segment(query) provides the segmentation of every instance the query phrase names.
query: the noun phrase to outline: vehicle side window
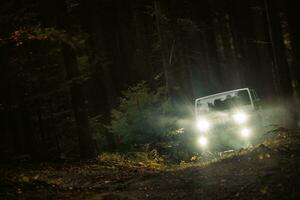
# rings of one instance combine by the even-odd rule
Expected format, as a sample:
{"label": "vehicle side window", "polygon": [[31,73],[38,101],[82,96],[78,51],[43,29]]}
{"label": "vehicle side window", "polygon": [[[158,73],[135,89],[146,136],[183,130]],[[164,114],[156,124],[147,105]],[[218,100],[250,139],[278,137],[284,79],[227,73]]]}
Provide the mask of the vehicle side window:
{"label": "vehicle side window", "polygon": [[253,101],[258,101],[259,99],[257,95],[255,90],[250,90],[250,91]]}
{"label": "vehicle side window", "polygon": [[249,99],[249,94],[247,90],[241,90],[243,91],[239,91],[237,96],[238,96],[239,101],[243,104],[241,105],[244,105],[251,104],[250,97]]}

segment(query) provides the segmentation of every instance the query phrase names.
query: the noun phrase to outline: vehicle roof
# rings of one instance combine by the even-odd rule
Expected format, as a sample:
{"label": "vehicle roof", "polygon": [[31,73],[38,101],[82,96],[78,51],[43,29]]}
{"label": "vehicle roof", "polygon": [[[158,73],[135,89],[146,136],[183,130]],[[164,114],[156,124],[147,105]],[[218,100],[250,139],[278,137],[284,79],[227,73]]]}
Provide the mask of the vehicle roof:
{"label": "vehicle roof", "polygon": [[215,94],[206,96],[199,98],[198,98],[194,101],[196,102],[200,100],[211,98],[216,96],[223,95],[229,93],[236,92],[244,90],[248,90],[248,91],[251,89],[247,88],[239,88],[241,89],[237,89],[228,91]]}

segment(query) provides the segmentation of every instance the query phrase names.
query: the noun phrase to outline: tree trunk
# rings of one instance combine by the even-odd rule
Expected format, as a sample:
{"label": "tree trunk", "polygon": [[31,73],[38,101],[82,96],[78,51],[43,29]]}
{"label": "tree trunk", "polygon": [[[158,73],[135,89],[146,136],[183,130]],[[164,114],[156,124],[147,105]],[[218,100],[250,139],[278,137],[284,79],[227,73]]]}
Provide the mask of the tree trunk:
{"label": "tree trunk", "polygon": [[80,75],[78,67],[77,58],[74,48],[66,43],[62,43],[62,50],[64,58],[67,75],[69,80],[72,81],[70,91],[71,92],[72,104],[76,122],[79,143],[80,153],[80,157],[83,159],[87,159],[91,158],[95,155],[90,128],[88,117],[87,103],[83,91],[82,84],[79,79],[80,79]]}
{"label": "tree trunk", "polygon": [[290,73],[283,41],[283,33],[282,33],[280,17],[279,15],[278,0],[264,0],[265,4],[266,16],[268,24],[271,46],[272,50],[274,67],[276,71],[277,79],[279,83],[279,93],[281,97],[285,97],[287,98],[291,97],[292,91]]}
{"label": "tree trunk", "polygon": [[300,7],[300,1],[294,0],[286,0],[284,2],[288,20],[288,26],[290,35],[292,50],[292,54],[293,60],[292,58],[291,74],[293,82],[293,91],[295,99],[300,103],[300,32],[299,25],[300,11],[299,13]]}
{"label": "tree trunk", "polygon": [[163,34],[164,34],[162,29],[161,22],[161,12],[160,5],[159,1],[155,0],[154,3],[154,11],[156,15],[155,16],[155,23],[157,31],[158,37],[158,41],[160,45],[161,50],[161,54],[163,69],[165,81],[166,92],[166,96],[167,98],[170,97],[170,96],[172,92],[171,92],[170,79],[170,72],[169,65],[167,59],[167,45]]}
{"label": "tree trunk", "polygon": [[273,98],[277,95],[279,91],[279,87],[276,72],[274,67],[275,63],[273,62],[271,49],[271,45],[268,34],[267,23],[263,2],[258,0],[254,0],[256,1],[251,1],[250,5],[250,13],[253,30],[253,35],[254,37],[252,41],[254,46],[255,46],[256,56],[259,66],[255,72],[256,76],[256,80],[261,84],[259,85],[264,85],[264,89],[260,91],[265,95],[266,98]]}
{"label": "tree trunk", "polygon": [[[102,112],[104,116],[104,123],[108,125],[111,122],[110,113],[111,110],[115,104],[116,94],[115,92],[116,88],[113,78],[111,68],[113,68],[110,64],[106,64],[111,62],[110,53],[106,47],[105,35],[104,31],[106,28],[102,18],[97,15],[97,11],[96,9],[98,5],[96,1],[93,0],[88,2],[84,1],[82,3],[83,6],[82,11],[82,24],[85,30],[90,33],[95,33],[94,38],[93,36],[89,42],[90,48],[88,54],[92,80],[94,81],[95,87],[98,90],[103,90],[99,94],[94,97],[96,101],[100,101],[104,98],[105,105],[101,105],[100,112]],[[110,132],[107,129],[104,134],[108,145],[108,150],[112,152],[116,151],[116,145],[114,135]],[[101,85],[103,87],[98,87]]]}
{"label": "tree trunk", "polygon": [[[93,142],[90,127],[88,115],[87,105],[87,101],[84,94],[82,82],[80,80],[80,73],[78,64],[77,57],[74,47],[67,43],[62,41],[61,47],[67,75],[69,81],[71,81],[70,91],[73,110],[77,128],[78,141],[79,145],[79,151],[81,159],[87,159],[92,158],[95,154]],[[68,20],[69,19],[66,2],[64,1],[54,0],[56,1],[49,1],[47,5],[51,8],[55,14],[53,22],[59,29],[69,31],[71,27]]]}

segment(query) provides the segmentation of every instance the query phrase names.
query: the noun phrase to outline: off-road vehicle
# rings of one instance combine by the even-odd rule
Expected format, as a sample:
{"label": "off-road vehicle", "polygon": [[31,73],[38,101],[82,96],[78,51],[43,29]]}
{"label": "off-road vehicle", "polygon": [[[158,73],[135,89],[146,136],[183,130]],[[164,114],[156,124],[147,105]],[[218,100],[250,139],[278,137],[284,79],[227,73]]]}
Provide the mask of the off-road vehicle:
{"label": "off-road vehicle", "polygon": [[198,138],[198,142],[201,147],[222,151],[244,147],[254,142],[258,138],[259,130],[262,125],[262,119],[259,112],[260,108],[259,104],[259,100],[254,90],[247,88],[242,88],[199,98],[195,99],[196,125]]}

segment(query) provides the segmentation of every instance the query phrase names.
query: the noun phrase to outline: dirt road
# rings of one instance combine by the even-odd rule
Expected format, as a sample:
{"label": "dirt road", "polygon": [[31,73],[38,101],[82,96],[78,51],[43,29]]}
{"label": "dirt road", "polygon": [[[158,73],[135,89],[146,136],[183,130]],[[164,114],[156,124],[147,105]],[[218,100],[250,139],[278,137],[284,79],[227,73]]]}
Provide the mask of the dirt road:
{"label": "dirt road", "polygon": [[[0,199],[82,199],[93,200],[116,199],[126,199],[130,200],[141,199],[198,199],[202,200],[223,199],[300,199],[300,142],[298,135],[288,136],[284,135],[279,141],[273,140],[271,144],[266,143],[251,149],[237,152],[225,158],[212,159],[209,164],[197,163],[191,165],[174,167],[161,170],[149,170],[141,166],[133,168],[104,167],[94,164],[86,164],[78,166],[66,167],[39,167],[35,169],[26,169],[22,168],[2,171],[0,176],[4,179],[1,180]],[[18,177],[17,181],[14,177]]]}
{"label": "dirt road", "polygon": [[130,184],[125,190],[118,193],[122,196],[126,196],[130,199],[199,199],[207,200],[214,199],[300,199],[300,156],[299,152],[294,152],[295,154],[284,152],[275,152],[262,146],[257,151],[241,156],[232,157],[209,165],[205,167],[192,167],[180,170],[169,172],[150,179],[136,181]]}

